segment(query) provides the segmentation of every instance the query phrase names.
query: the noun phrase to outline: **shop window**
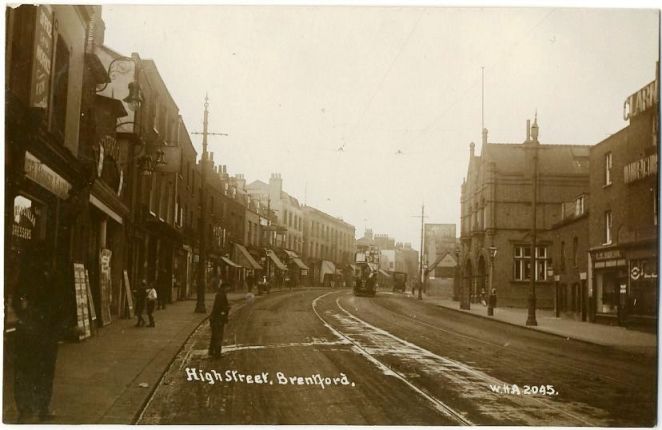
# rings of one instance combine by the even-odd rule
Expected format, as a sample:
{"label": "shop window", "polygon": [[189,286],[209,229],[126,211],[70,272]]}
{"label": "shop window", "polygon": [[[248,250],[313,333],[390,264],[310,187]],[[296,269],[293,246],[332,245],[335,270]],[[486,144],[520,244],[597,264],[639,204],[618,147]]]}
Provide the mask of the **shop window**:
{"label": "shop window", "polygon": [[611,211],[605,211],[604,216],[604,244],[611,244],[612,242],[612,215]]}
{"label": "shop window", "polygon": [[52,111],[52,118],[51,131],[64,141],[66,120],[67,101],[69,70],[69,52],[67,45],[62,36],[58,36],[55,57],[55,62],[53,72],[53,88]]}
{"label": "shop window", "polygon": [[[42,242],[46,240],[46,231],[47,213],[45,205],[26,196],[19,195],[14,198],[13,213],[13,220],[11,226],[10,248],[5,258],[5,267],[9,269],[5,271],[5,303],[9,305],[18,286],[19,276],[19,269],[30,244],[37,242]],[[11,306],[6,306],[5,322],[7,328],[13,327],[17,320],[16,316]]]}
{"label": "shop window", "polygon": [[605,186],[613,184],[612,183],[612,165],[613,161],[611,152],[609,152],[605,154],[604,176],[605,182]]}
{"label": "shop window", "polygon": [[598,274],[598,281],[602,286],[601,296],[600,299],[601,305],[599,309],[602,313],[615,313],[617,310],[619,297],[619,280],[616,272],[607,272]]}

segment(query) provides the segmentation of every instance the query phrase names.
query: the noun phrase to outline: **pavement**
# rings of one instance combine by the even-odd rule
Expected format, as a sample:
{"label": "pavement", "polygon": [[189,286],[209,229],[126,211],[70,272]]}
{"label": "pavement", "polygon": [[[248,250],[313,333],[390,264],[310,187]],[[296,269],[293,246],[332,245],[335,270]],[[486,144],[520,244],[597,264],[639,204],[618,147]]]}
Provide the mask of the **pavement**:
{"label": "pavement", "polygon": [[[135,327],[135,319],[119,319],[100,329],[90,338],[79,343],[63,343],[59,344],[51,406],[56,418],[48,423],[61,424],[96,424],[133,423],[173,359],[191,334],[207,317],[213,302],[214,294],[206,294],[207,313],[194,313],[195,300],[180,301],[167,305],[165,310],[159,310],[154,313],[156,328]],[[16,423],[16,412],[11,384],[13,377],[11,370],[5,369],[3,389],[3,423]],[[241,307],[236,305],[246,300],[246,293],[228,293],[228,300],[233,304],[232,313]]]}
{"label": "pavement", "polygon": [[460,309],[459,302],[448,299],[431,296],[424,296],[423,301],[442,307],[484,318],[543,332],[567,338],[604,346],[608,346],[623,349],[657,349],[657,334],[615,326],[579,321],[565,317],[556,317],[553,310],[536,310],[537,326],[526,326],[526,322],[528,310],[524,308],[494,308],[494,316],[487,316],[487,308],[479,303],[471,303],[471,310]]}

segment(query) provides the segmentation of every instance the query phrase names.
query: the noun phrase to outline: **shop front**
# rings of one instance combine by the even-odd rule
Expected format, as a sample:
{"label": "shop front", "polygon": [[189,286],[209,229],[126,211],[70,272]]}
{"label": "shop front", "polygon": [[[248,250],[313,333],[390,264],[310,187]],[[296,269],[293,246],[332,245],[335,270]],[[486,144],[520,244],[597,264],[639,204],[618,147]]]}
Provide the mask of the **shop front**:
{"label": "shop front", "polygon": [[89,198],[90,208],[85,222],[89,228],[86,257],[83,262],[89,274],[90,284],[96,314],[100,323],[105,326],[110,323],[112,318],[126,316],[126,297],[127,293],[124,285],[123,272],[126,268],[124,219],[128,214],[128,210],[104,184],[97,181],[94,185]]}
{"label": "shop front", "polygon": [[287,274],[288,268],[282,261],[273,249],[267,249],[266,252],[268,259],[268,268],[267,272],[268,279],[272,286],[281,287],[284,285],[284,281]]}
{"label": "shop front", "polygon": [[647,250],[628,250],[628,273],[629,277],[628,300],[628,323],[634,325],[657,326],[658,304],[658,263],[654,248]]}
{"label": "shop front", "polygon": [[296,286],[300,286],[307,283],[309,272],[309,268],[294,251],[284,250],[287,258],[288,263],[288,267],[290,275],[290,281],[291,285]]}
{"label": "shop front", "polygon": [[236,243],[234,245],[234,252],[233,259],[244,268],[244,278],[248,292],[253,291],[252,290],[260,276],[263,268],[257,261],[258,257],[251,254],[247,248],[240,244]]}
{"label": "shop front", "polygon": [[[5,283],[4,287],[5,313],[5,330],[12,333],[17,321],[12,304],[20,289],[33,287],[28,285],[19,285],[22,271],[29,270],[34,260],[33,253],[39,250],[40,259],[51,268],[56,277],[50,296],[53,306],[60,307],[65,327],[73,327],[77,319],[75,297],[72,275],[74,259],[79,257],[73,244],[79,241],[80,230],[75,228],[78,217],[86,205],[85,198],[81,198],[80,182],[81,172],[76,170],[78,165],[73,158],[67,163],[42,146],[26,144],[24,147],[16,146],[8,149],[5,196],[6,201],[5,232]],[[7,145],[16,145],[8,135]]]}
{"label": "shop front", "polygon": [[628,262],[619,248],[591,250],[592,278],[594,286],[592,290],[595,291],[595,322],[616,325],[625,325],[627,317],[628,285]]}

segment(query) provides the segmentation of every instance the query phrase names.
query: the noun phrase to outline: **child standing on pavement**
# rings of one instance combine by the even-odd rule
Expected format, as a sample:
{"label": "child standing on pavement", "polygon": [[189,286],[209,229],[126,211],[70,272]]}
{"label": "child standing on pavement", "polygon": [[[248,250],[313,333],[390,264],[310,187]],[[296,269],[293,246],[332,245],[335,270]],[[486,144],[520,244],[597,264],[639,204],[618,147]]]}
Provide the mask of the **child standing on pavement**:
{"label": "child standing on pavement", "polygon": [[153,314],[158,296],[156,290],[153,286],[148,287],[146,291],[146,306],[147,314],[149,321],[148,327],[155,327],[155,323],[154,321]]}

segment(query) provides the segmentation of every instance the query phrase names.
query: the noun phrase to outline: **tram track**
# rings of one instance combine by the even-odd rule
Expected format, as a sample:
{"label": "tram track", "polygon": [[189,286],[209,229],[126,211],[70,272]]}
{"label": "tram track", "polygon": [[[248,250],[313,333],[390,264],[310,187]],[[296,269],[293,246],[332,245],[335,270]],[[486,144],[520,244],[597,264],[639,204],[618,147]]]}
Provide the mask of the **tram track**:
{"label": "tram track", "polygon": [[465,417],[461,413],[424,390],[418,387],[406,378],[406,376],[392,369],[387,365],[378,359],[365,348],[348,336],[336,329],[326,320],[321,316],[316,307],[318,300],[337,292],[333,291],[314,298],[312,304],[312,308],[315,314],[324,325],[334,334],[338,337],[350,343],[358,352],[384,372],[398,379],[411,389],[430,403],[432,407],[461,425],[466,425],[471,426],[475,424]]}
{"label": "tram track", "polygon": [[[623,384],[624,381],[605,374],[602,367],[600,372],[559,363],[558,361],[551,358],[548,354],[541,352],[534,352],[530,349],[518,348],[516,351],[505,346],[504,344],[488,340],[475,336],[468,335],[445,329],[433,324],[426,322],[419,318],[415,318],[403,313],[394,310],[380,301],[374,301],[373,303],[383,309],[401,318],[404,318],[413,323],[459,338],[468,340],[490,346],[495,348],[495,352],[503,354],[515,354],[517,359],[521,359],[524,356],[529,358],[533,361],[543,362],[556,369],[578,373],[577,372],[594,379],[598,378],[613,384]],[[534,376],[540,376],[532,371],[524,371],[524,373]]]}

